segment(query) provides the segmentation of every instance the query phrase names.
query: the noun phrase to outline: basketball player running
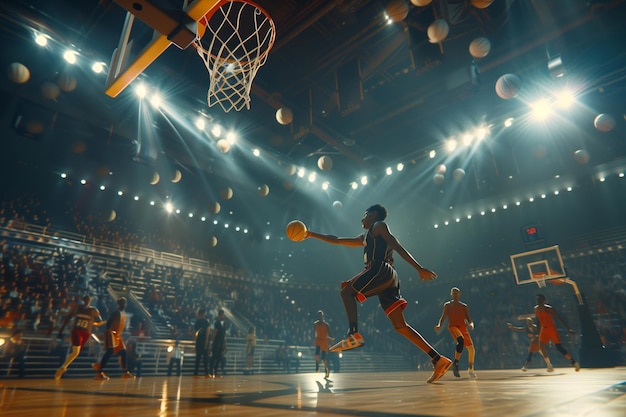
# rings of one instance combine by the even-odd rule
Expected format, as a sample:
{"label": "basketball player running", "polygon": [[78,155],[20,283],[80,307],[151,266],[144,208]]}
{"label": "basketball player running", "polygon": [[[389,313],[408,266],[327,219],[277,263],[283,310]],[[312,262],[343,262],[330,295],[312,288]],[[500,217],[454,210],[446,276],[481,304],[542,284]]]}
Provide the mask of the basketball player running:
{"label": "basketball player running", "polygon": [[71,333],[71,338],[72,350],[61,367],[55,372],[55,380],[59,380],[66,371],[68,366],[78,357],[85,344],[91,335],[93,326],[103,326],[106,322],[102,318],[100,313],[96,307],[90,305],[92,299],[90,295],[83,296],[83,305],[76,305],[70,313],[66,317],[58,333],[58,338],[62,340],[64,327],[68,324],[72,317],[74,317],[74,324]]}
{"label": "basketball player running", "polygon": [[475,350],[468,329],[474,329],[474,324],[470,316],[469,307],[464,303],[460,301],[460,296],[461,292],[459,288],[453,287],[450,293],[453,300],[444,303],[442,314],[437,324],[434,329],[438,333],[446,317],[448,320],[448,329],[452,337],[456,342],[455,357],[453,367],[453,373],[455,377],[460,377],[459,368],[459,360],[464,348],[467,348],[468,354],[468,370],[470,379],[477,378],[474,369]]}
{"label": "basketball player running", "polygon": [[315,354],[316,372],[319,372],[319,364],[321,359],[325,368],[325,378],[329,378],[329,368],[327,358],[327,353],[329,348],[328,343],[329,339],[335,339],[329,325],[324,319],[324,312],[320,309],[318,312],[318,319],[314,323],[314,330],[315,338],[314,342],[315,350]]}
{"label": "basketball player running", "polygon": [[555,322],[554,317],[558,318],[567,329],[570,334],[574,334],[574,332],[561,316],[549,305],[545,303],[546,299],[543,294],[537,294],[536,298],[537,304],[534,308],[535,314],[540,326],[539,338],[540,346],[540,350],[546,362],[548,372],[553,372],[554,370],[547,353],[547,347],[551,340],[554,344],[555,348],[569,360],[577,372],[580,370],[579,365],[562,345]]}
{"label": "basketball player running", "polygon": [[105,352],[100,362],[92,364],[92,368],[97,371],[96,379],[107,380],[111,378],[103,371],[111,356],[115,355],[119,355],[121,359],[121,364],[123,369],[122,378],[134,378],[134,375],[127,369],[127,360],[125,344],[122,338],[122,334],[125,328],[126,318],[125,308],[126,306],[126,297],[120,297],[117,301],[117,309],[110,317],[107,322],[104,336]]}
{"label": "basketball player running", "polygon": [[515,326],[511,323],[507,323],[508,328],[516,332],[526,332],[530,342],[528,350],[528,355],[524,364],[520,371],[526,372],[531,361],[533,354],[540,351],[539,334],[539,330],[537,325],[535,325],[532,318],[528,317],[526,320],[526,327],[519,327]]}
{"label": "basketball player running", "polygon": [[330,348],[331,353],[360,347],[364,345],[364,341],[358,329],[357,301],[364,302],[367,298],[377,295],[381,305],[396,331],[405,337],[421,350],[430,356],[433,362],[434,370],[427,382],[435,382],[445,374],[452,364],[451,360],[439,354],[414,328],[407,324],[403,312],[408,302],[400,295],[398,275],[393,265],[393,254],[394,250],[407,262],[417,270],[422,280],[431,280],[437,277],[436,273],[421,266],[390,232],[386,223],[387,209],[377,203],[366,210],[361,220],[362,226],[366,231],[356,237],[346,238],[322,234],[311,231],[306,231],[306,238],[312,237],[328,243],[354,247],[364,247],[365,269],[347,281],[342,283],[341,295],[347,315],[349,326],[348,336]]}

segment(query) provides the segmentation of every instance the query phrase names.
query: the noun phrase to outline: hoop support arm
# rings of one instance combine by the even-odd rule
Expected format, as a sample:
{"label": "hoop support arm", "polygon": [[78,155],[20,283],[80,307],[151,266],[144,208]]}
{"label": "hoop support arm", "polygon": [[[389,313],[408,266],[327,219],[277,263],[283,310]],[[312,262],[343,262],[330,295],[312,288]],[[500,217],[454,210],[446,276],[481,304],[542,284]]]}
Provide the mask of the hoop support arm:
{"label": "hoop support arm", "polygon": [[[197,22],[218,4],[222,0],[196,0],[181,13],[173,16],[162,10],[147,0],[113,0],[129,12],[155,29],[160,35],[154,38],[140,53],[137,58],[106,84],[105,93],[111,97],[116,97],[140,74],[173,43],[183,49],[191,44],[196,39]],[[125,26],[121,38],[128,38],[132,25]],[[140,11],[137,5],[141,5]],[[118,59],[124,58],[118,55]],[[192,30],[190,26],[196,29]]]}

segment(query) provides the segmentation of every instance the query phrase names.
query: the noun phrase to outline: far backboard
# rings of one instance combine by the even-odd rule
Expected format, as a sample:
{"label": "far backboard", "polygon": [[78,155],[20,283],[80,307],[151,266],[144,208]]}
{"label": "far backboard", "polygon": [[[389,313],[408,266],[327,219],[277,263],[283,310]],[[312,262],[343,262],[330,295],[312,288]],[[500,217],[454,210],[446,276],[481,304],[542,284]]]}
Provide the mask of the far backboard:
{"label": "far backboard", "polygon": [[536,283],[541,287],[548,280],[559,278],[566,278],[566,272],[558,245],[543,248],[512,255],[510,257],[516,282],[518,285],[530,283]]}

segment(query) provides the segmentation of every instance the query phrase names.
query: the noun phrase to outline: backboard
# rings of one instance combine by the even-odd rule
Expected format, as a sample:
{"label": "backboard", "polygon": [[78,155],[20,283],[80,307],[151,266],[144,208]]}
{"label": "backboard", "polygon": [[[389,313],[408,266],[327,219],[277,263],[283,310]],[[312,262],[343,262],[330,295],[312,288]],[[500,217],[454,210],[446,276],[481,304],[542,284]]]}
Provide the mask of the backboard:
{"label": "backboard", "polygon": [[566,278],[566,272],[558,245],[538,249],[516,254],[510,256],[512,267],[517,285],[531,283],[535,283],[541,287],[545,286],[545,281],[560,278]]}
{"label": "backboard", "polygon": [[187,0],[113,0],[127,12],[118,46],[114,51],[110,62],[108,75],[105,87],[105,93],[111,97],[116,97],[151,64],[173,44],[180,48],[185,49],[193,44],[197,37],[202,37],[202,26],[197,23],[219,5],[223,0],[191,0],[187,6]]}

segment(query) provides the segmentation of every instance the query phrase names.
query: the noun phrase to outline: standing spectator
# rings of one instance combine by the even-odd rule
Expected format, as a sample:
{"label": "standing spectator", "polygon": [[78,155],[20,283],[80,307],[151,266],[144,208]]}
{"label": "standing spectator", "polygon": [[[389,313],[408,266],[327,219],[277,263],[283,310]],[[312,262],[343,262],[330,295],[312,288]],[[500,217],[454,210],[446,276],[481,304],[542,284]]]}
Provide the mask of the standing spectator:
{"label": "standing spectator", "polygon": [[249,375],[254,373],[253,365],[254,359],[254,355],[256,344],[256,340],[255,327],[251,326],[246,337],[246,366],[243,374]]}
{"label": "standing spectator", "polygon": [[223,356],[227,348],[226,343],[226,333],[228,326],[226,319],[224,310],[220,309],[218,312],[218,316],[215,322],[214,329],[212,333],[211,346],[211,357],[210,374],[212,378],[218,378],[217,371],[219,366],[221,365]]}
{"label": "standing spectator", "polygon": [[168,349],[168,355],[169,359],[167,377],[171,376],[173,368],[176,367],[176,376],[180,376],[181,374],[182,361],[184,352],[180,346],[177,339],[174,346],[170,349]]}
{"label": "standing spectator", "polygon": [[127,347],[127,356],[128,370],[132,373],[134,373],[137,377],[141,377],[142,369],[142,353],[138,349],[136,341],[129,341]]}
{"label": "standing spectator", "polygon": [[209,357],[209,346],[210,324],[206,317],[206,310],[203,308],[199,308],[196,312],[195,333],[194,337],[195,341],[195,358],[194,377],[197,377],[200,363],[202,361],[204,367],[205,377],[210,377],[208,365]]}
{"label": "standing spectator", "polygon": [[13,367],[17,366],[18,376],[19,378],[23,378],[26,374],[26,367],[25,365],[26,355],[23,348],[22,341],[22,332],[18,329],[14,329],[11,336],[7,341],[4,347],[4,359],[6,360],[8,369],[5,375],[9,375]]}

